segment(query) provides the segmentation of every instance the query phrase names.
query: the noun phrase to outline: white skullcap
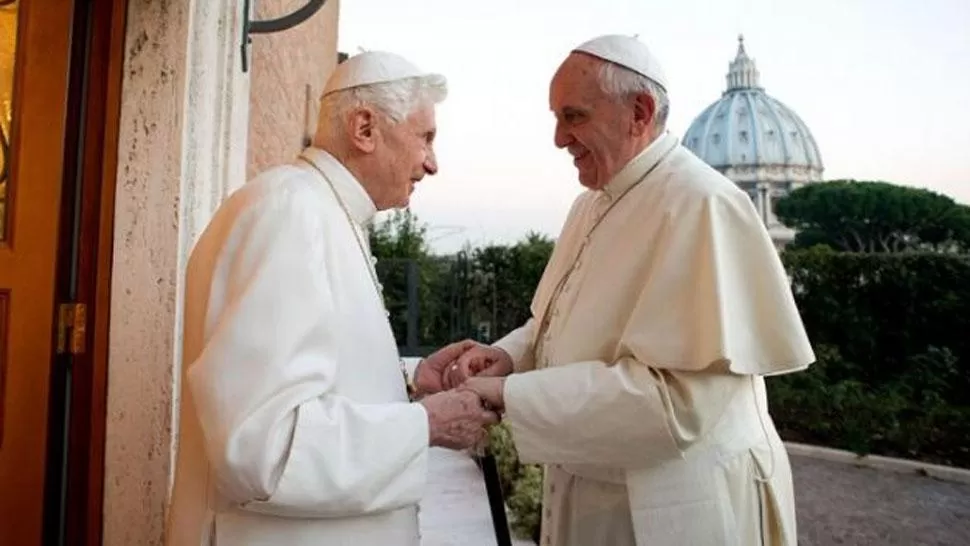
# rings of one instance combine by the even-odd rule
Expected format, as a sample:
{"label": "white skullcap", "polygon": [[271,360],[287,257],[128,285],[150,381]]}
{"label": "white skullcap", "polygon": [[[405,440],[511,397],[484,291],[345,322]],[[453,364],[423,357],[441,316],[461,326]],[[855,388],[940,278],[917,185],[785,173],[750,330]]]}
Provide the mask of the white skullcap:
{"label": "white skullcap", "polygon": [[329,78],[322,94],[324,96],[337,91],[375,84],[386,83],[409,78],[424,78],[429,80],[431,85],[443,87],[446,83],[445,77],[439,74],[425,72],[406,59],[396,54],[380,51],[366,51],[351,57],[339,64]]}
{"label": "white skullcap", "polygon": [[651,80],[667,91],[667,79],[659,62],[644,44],[635,37],[620,35],[604,35],[586,42],[573,49],[573,52],[581,52],[624,67],[633,71]]}

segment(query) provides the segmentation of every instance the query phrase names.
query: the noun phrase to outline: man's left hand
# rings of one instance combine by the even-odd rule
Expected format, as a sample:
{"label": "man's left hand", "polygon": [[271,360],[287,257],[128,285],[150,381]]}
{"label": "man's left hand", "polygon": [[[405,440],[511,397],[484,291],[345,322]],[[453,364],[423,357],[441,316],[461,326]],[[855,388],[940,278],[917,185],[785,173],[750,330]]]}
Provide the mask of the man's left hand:
{"label": "man's left hand", "polygon": [[466,380],[460,388],[468,389],[476,392],[492,411],[500,412],[504,411],[504,389],[505,377],[471,377]]}
{"label": "man's left hand", "polygon": [[443,380],[443,375],[449,366],[453,366],[458,358],[465,352],[478,344],[471,340],[464,340],[446,346],[438,350],[426,358],[420,361],[414,372],[415,395],[419,397],[447,390]]}

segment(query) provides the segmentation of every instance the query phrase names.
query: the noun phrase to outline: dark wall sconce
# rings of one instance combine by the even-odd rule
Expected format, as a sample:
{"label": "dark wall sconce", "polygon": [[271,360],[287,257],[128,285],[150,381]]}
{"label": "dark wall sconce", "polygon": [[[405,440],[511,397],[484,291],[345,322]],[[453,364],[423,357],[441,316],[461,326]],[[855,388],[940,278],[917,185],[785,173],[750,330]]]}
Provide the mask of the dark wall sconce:
{"label": "dark wall sconce", "polygon": [[266,34],[284,31],[299,25],[307,20],[319,11],[325,4],[327,0],[307,0],[306,4],[283,16],[268,20],[251,20],[251,0],[244,0],[244,11],[243,32],[241,48],[242,66],[243,72],[248,72],[248,48],[252,41],[252,34]]}

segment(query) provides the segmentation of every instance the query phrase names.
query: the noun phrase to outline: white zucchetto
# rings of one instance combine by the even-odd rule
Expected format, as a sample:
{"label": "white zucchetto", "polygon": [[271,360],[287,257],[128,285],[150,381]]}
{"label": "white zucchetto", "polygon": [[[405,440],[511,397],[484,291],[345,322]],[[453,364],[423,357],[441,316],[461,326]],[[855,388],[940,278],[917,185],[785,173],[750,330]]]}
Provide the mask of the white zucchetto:
{"label": "white zucchetto", "polygon": [[641,41],[634,37],[621,35],[604,35],[585,42],[571,51],[583,53],[617,64],[640,74],[656,83],[666,91],[668,90],[667,80],[661,65],[657,59]]}
{"label": "white zucchetto", "polygon": [[442,87],[447,83],[444,76],[440,74],[424,72],[411,62],[397,54],[381,51],[366,51],[351,57],[337,66],[329,78],[323,91],[322,97],[337,91],[374,84],[385,83],[411,78],[424,78],[429,80],[433,86]]}

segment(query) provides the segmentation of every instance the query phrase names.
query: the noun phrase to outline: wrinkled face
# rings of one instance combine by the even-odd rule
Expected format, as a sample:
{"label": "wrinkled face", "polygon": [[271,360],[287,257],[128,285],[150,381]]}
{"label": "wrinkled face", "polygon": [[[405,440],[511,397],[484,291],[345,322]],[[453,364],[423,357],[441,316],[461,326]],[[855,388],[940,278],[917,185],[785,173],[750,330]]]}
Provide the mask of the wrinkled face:
{"label": "wrinkled face", "polygon": [[393,125],[385,118],[380,121],[380,142],[374,146],[374,164],[371,192],[372,199],[379,210],[406,207],[416,184],[427,174],[435,174],[438,170],[433,145],[436,134],[434,105],[427,105],[417,109],[402,122]]}
{"label": "wrinkled face", "polygon": [[589,56],[575,53],[568,56],[555,75],[550,86],[550,107],[556,118],[555,145],[569,152],[578,171],[580,183],[585,187],[596,190],[601,189],[611,180],[614,175],[642,149],[643,131],[647,128],[642,116],[647,115],[648,123],[653,113],[652,100],[648,101],[649,112],[643,111],[643,97],[621,100],[609,96],[600,86],[598,76],[603,61]]}

